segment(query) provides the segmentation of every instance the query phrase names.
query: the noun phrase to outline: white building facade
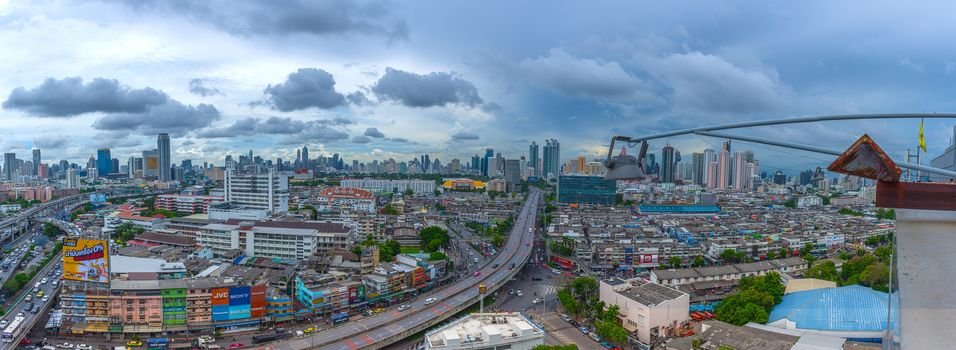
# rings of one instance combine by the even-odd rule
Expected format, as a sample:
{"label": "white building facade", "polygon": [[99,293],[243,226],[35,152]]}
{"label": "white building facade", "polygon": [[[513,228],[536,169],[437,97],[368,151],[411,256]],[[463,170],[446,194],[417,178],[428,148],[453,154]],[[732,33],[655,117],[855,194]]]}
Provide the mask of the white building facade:
{"label": "white building facade", "polygon": [[288,212],[289,192],[288,177],[277,173],[271,169],[267,173],[251,174],[236,174],[230,171],[225,172],[225,200],[248,208],[263,209],[273,213]]}

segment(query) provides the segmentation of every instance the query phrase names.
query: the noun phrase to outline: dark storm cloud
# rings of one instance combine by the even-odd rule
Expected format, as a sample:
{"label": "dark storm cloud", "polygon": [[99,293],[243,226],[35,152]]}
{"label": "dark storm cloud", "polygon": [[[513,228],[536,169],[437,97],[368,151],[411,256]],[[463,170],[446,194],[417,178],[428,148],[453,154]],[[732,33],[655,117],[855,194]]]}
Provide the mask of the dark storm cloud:
{"label": "dark storm cloud", "polygon": [[394,18],[391,10],[392,4],[384,1],[358,1],[336,0],[300,1],[295,0],[282,2],[222,0],[206,1],[185,0],[163,1],[136,0],[124,2],[135,9],[181,14],[196,22],[206,23],[235,35],[244,36],[303,34],[322,35],[355,34],[382,36],[391,41],[408,39],[408,26],[403,20]]}
{"label": "dark storm cloud", "polygon": [[[280,134],[294,134],[302,132],[307,128],[309,124],[305,122],[296,120],[286,117],[270,117],[264,120],[257,118],[247,118],[236,121],[233,125],[222,128],[215,128],[209,129],[199,134],[200,137],[211,138],[225,138],[237,136],[247,136],[259,134],[275,135]],[[314,121],[311,123],[321,123],[330,122],[333,120],[323,120],[319,121]]]}
{"label": "dark storm cloud", "polygon": [[456,141],[471,140],[475,140],[480,139],[478,135],[474,133],[465,131],[461,131],[451,136],[451,140]]}
{"label": "dark storm cloud", "polygon": [[531,81],[540,86],[568,96],[591,97],[606,99],[635,99],[639,102],[649,102],[659,99],[648,89],[643,81],[624,69],[619,63],[595,58],[581,58],[573,56],[564,50],[557,48],[550,50],[549,55],[531,59],[526,59],[520,64],[520,68]]}
{"label": "dark storm cloud", "polygon": [[217,88],[206,87],[204,81],[201,79],[192,79],[189,83],[189,90],[191,93],[199,95],[204,97],[221,94],[221,93]]}
{"label": "dark storm cloud", "polygon": [[346,104],[346,98],[335,90],[335,81],[331,74],[323,70],[315,68],[302,68],[290,74],[285,82],[272,86],[268,86],[264,91],[270,104],[276,109],[283,111],[294,111],[314,107],[322,109],[329,109]]}
{"label": "dark storm cloud", "polygon": [[410,140],[403,138],[399,137],[396,137],[392,138],[386,139],[395,142],[404,143],[408,143],[409,141]]}
{"label": "dark storm cloud", "polygon": [[376,138],[384,138],[385,136],[383,133],[376,128],[372,127],[368,127],[363,134],[365,136]]}
{"label": "dark storm cloud", "polygon": [[33,138],[33,146],[37,148],[46,149],[59,149],[64,147],[68,145],[71,136],[63,135],[41,135]]}
{"label": "dark storm cloud", "polygon": [[302,132],[296,134],[288,135],[279,141],[282,144],[287,144],[320,143],[328,143],[348,139],[349,135],[342,131],[329,126],[325,119],[320,121],[313,121],[307,122]]}
{"label": "dark storm cloud", "polygon": [[371,143],[372,141],[369,137],[362,135],[356,135],[351,141],[352,143],[356,143],[361,144]]}
{"label": "dark storm cloud", "polygon": [[152,134],[164,132],[176,135],[182,135],[188,132],[210,126],[213,122],[220,119],[220,113],[213,105],[205,104],[200,104],[196,106],[186,105],[174,100],[170,100],[166,103],[161,105],[153,106],[143,113],[127,113],[107,115],[95,121],[93,125],[94,129],[105,131],[117,131],[138,132],[144,134]]}
{"label": "dark storm cloud", "polygon": [[41,85],[28,90],[23,87],[18,87],[13,90],[6,101],[1,104],[4,109],[20,110],[36,116],[45,117],[70,117],[86,113],[96,112],[113,113],[141,113],[153,106],[164,104],[169,100],[168,96],[161,91],[151,88],[135,89],[122,85],[114,79],[95,78],[89,82],[84,84],[82,78],[78,77],[60,79],[48,78]]}
{"label": "dark storm cloud", "polygon": [[424,75],[400,70],[388,67],[386,72],[371,89],[380,99],[396,101],[410,107],[424,107],[443,106],[451,104],[458,104],[472,107],[483,104],[483,100],[478,94],[477,90],[473,84],[453,74],[442,72],[434,72]]}
{"label": "dark storm cloud", "polygon": [[356,91],[357,92],[350,93],[346,95],[347,100],[354,105],[361,106],[365,106],[372,105],[372,101],[368,99],[364,92]]}

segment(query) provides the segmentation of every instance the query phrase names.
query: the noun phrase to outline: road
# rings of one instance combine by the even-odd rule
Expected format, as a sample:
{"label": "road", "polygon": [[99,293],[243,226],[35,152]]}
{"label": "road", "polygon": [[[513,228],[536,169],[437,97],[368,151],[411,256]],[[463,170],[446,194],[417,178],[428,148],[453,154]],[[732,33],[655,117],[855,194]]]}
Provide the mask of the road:
{"label": "road", "polygon": [[[481,276],[464,278],[445,288],[422,296],[408,304],[412,307],[402,313],[393,309],[387,312],[301,337],[269,344],[272,349],[281,350],[315,349],[338,350],[353,350],[373,346],[383,346],[385,340],[426,323],[437,317],[449,317],[454,308],[472,302],[478,295],[478,284],[486,284],[491,292],[503,285],[515,273],[508,266],[513,263],[520,267],[532,253],[533,229],[535,225],[538,204],[542,195],[539,190],[533,189],[515,222],[512,231],[500,253],[491,262],[480,269]],[[424,305],[422,299],[434,296],[438,301],[430,305]]]}
{"label": "road", "polygon": [[[53,281],[59,281],[58,276],[51,276],[50,272],[55,269],[62,269],[62,260],[53,259],[45,268],[39,271],[35,277],[27,285],[29,289],[28,293],[21,294],[13,307],[11,307],[3,318],[8,321],[12,321],[13,317],[20,313],[24,314],[26,318],[19,334],[12,343],[8,343],[4,342],[0,343],[0,350],[11,350],[16,349],[18,343],[33,327],[37,320],[41,319],[43,314],[54,300],[60,286],[59,283],[55,289],[53,286]],[[49,296],[48,300],[44,302],[41,298],[36,298],[36,293],[33,289],[35,284],[44,278],[48,278],[47,284],[42,284],[40,288],[46,296]],[[39,311],[35,314],[26,310],[26,306],[37,303],[42,303]],[[27,295],[31,296],[32,301],[25,301]]]}

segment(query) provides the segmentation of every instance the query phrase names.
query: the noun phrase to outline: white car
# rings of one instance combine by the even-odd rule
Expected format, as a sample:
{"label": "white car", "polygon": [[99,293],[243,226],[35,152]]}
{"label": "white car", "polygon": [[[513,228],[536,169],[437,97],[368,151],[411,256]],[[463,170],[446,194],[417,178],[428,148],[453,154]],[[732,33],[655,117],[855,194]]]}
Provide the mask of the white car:
{"label": "white car", "polygon": [[9,321],[5,319],[1,320],[0,321],[0,328],[5,328]]}
{"label": "white car", "polygon": [[46,302],[49,300],[49,295],[44,295],[42,299],[41,298],[41,302],[45,303]]}
{"label": "white car", "polygon": [[73,349],[74,347],[74,345],[73,344],[68,342],[63,342],[65,343],[57,344],[56,345],[57,348],[68,349]]}
{"label": "white car", "polygon": [[425,305],[429,305],[437,301],[437,299],[433,297],[431,298],[427,298],[424,302]]}
{"label": "white car", "polygon": [[411,306],[407,304],[405,304],[398,307],[397,310],[401,312],[402,311],[404,311],[410,308]]}
{"label": "white car", "polygon": [[523,293],[519,290],[517,290],[516,293],[517,296],[519,297],[523,296]]}
{"label": "white car", "polygon": [[89,345],[85,344],[78,344],[77,346],[76,344],[76,349],[81,350],[93,350],[93,347]]}
{"label": "white car", "polygon": [[532,300],[533,305],[534,304],[536,304],[542,301],[541,300],[540,298],[536,298]]}

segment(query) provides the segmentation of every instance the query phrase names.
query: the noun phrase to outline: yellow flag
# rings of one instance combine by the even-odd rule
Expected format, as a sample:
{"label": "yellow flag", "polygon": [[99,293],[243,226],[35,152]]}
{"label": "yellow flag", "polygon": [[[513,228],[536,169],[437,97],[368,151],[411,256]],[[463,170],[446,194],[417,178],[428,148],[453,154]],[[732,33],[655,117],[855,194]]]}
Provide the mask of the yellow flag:
{"label": "yellow flag", "polygon": [[923,130],[923,119],[921,119],[921,122],[919,130],[919,136],[918,134],[919,140],[919,148],[921,148],[925,154],[925,152],[927,152],[924,135]]}

